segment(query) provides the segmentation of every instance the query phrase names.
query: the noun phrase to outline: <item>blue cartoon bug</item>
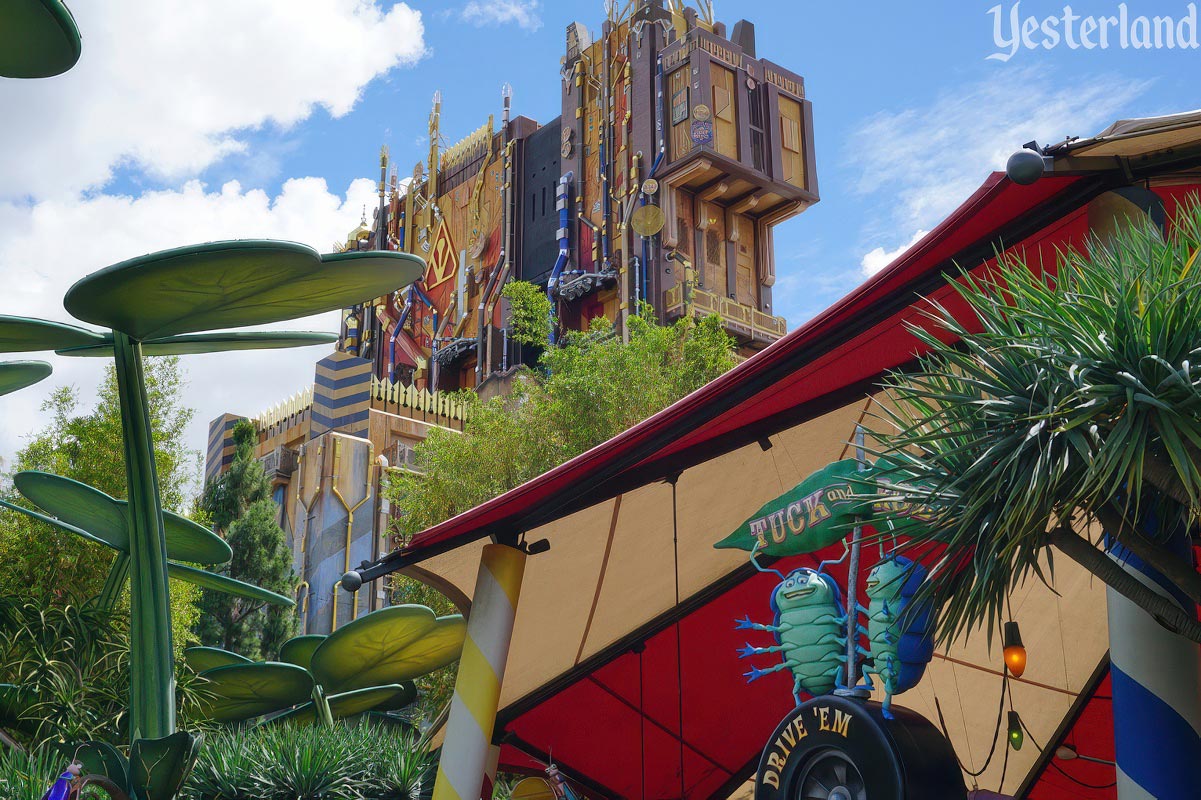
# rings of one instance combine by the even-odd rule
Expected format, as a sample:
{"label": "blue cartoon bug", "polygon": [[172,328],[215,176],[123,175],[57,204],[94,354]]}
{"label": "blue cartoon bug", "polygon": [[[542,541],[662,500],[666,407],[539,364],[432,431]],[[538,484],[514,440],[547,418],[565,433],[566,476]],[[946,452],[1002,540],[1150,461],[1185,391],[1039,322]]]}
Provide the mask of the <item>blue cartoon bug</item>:
{"label": "blue cartoon bug", "polygon": [[890,555],[875,566],[869,573],[865,589],[870,602],[868,607],[858,609],[867,614],[870,662],[864,662],[863,676],[868,688],[874,688],[871,678],[872,673],[880,679],[885,695],[883,713],[886,718],[892,719],[890,708],[892,696],[912,688],[920,681],[933,654],[934,617],[932,603],[928,599],[914,605],[913,599],[928,575],[924,565],[898,555]]}
{"label": "blue cartoon bug", "polygon": [[754,667],[745,674],[749,683],[765,675],[787,669],[791,671],[794,678],[793,697],[799,705],[801,691],[814,695],[829,693],[837,685],[846,660],[846,618],[839,588],[832,578],[807,568],[799,568],[787,575],[773,590],[771,602],[774,619],[771,625],[752,623],[748,616],[736,621],[736,629],[768,631],[774,633],[777,645],[769,647],[754,647],[748,643],[738,651],[740,658],[764,654],[781,653],[782,662],[765,670]]}

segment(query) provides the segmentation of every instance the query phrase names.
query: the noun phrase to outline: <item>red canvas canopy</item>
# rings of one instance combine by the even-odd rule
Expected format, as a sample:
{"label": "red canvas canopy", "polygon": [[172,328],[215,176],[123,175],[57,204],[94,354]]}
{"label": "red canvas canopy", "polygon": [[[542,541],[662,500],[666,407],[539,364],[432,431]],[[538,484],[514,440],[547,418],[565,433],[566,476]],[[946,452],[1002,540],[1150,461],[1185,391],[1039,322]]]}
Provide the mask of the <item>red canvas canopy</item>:
{"label": "red canvas canopy", "polygon": [[[910,364],[919,352],[905,325],[922,323],[926,297],[957,308],[945,279],[962,267],[977,268],[1005,248],[1053,264],[1056,248],[1085,242],[1088,202],[1135,173],[1105,171],[1050,175],[1027,187],[994,173],[961,207],[905,254],[825,312],[722,377],[623,434],[524,485],[424,532],[390,558],[397,565],[417,563],[466,604],[482,538],[520,533],[552,543],[550,552],[530,558],[496,730],[505,769],[535,769],[550,756],[593,797],[726,797],[751,776],[766,737],[791,705],[789,678],[778,674],[746,686],[735,651],[747,638],[731,621],[746,614],[759,618],[777,576],[753,572],[743,554],[712,550],[710,546],[762,502],[842,453],[866,397],[886,372]],[[1081,753],[1112,759],[1112,729],[1104,673],[1104,592],[1085,572],[1057,574],[1058,597],[1037,585],[1013,601],[1033,656],[1026,677],[1010,684],[1032,730],[1051,743],[1076,742]],[[1001,675],[995,652],[980,640],[935,660],[939,686],[923,685],[899,701],[935,719],[936,697],[958,706],[945,722],[965,766],[981,767],[991,733]],[[1023,752],[991,764],[980,786],[1022,790],[1027,798],[1110,798],[1113,777],[1113,768],[1077,760],[1050,767],[1032,743]],[[1196,183],[1157,184],[1170,213]],[[817,560],[806,556],[775,565],[785,570]]]}

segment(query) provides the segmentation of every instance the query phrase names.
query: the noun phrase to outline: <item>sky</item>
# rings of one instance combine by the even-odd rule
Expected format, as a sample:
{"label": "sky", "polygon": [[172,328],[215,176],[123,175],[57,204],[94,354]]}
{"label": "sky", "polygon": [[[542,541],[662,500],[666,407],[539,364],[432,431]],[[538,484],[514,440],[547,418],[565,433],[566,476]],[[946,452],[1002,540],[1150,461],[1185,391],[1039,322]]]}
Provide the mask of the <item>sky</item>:
{"label": "sky", "polygon": [[[603,0],[407,0],[68,0],[83,35],[83,56],[74,71],[42,81],[0,81],[0,313],[67,320],[61,296],[74,281],[97,268],[159,249],[224,238],[278,238],[302,241],[326,252],[357,225],[364,205],[373,203],[380,145],[388,145],[403,177],[426,154],[426,119],[434,90],[443,94],[442,131],[450,144],[500,113],[502,83],[512,84],[514,112],[545,123],[559,114],[559,66],[567,23],[578,20],[597,32],[604,17]],[[814,112],[820,203],[777,228],[775,308],[793,329],[844,295],[936,225],[1024,143],[1095,134],[1115,120],[1201,108],[1200,53],[1187,40],[1173,48],[1136,48],[1138,32],[1132,28],[1124,49],[1116,31],[1106,46],[1083,47],[1079,17],[1169,16],[1186,35],[1197,6],[1177,0],[997,3],[993,0],[834,3],[799,0],[715,0],[715,13],[728,27],[745,15],[757,26],[758,54],[803,75]],[[320,348],[186,357],[188,404],[197,410],[187,443],[203,451],[208,422],[223,413],[256,414],[310,384]],[[56,375],[34,387],[0,399],[0,456],[7,466],[27,436],[47,423],[38,408],[56,386],[76,385],[86,407],[102,377],[102,360],[52,358]],[[283,327],[336,330],[336,313]],[[1038,28],[1012,46],[1012,14]]]}

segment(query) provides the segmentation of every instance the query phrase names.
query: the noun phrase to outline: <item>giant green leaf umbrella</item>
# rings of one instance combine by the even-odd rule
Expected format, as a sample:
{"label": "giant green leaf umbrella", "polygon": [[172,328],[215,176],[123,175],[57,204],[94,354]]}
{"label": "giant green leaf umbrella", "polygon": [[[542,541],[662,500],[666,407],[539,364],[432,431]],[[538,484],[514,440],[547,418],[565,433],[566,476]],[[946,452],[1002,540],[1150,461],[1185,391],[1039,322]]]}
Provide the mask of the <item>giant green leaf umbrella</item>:
{"label": "giant green leaf umbrella", "polygon": [[40,361],[14,361],[10,362],[0,362],[0,396],[25,388],[42,380],[51,374],[51,367],[48,363]]}
{"label": "giant green leaf umbrella", "polygon": [[79,31],[70,12],[61,0],[0,0],[0,78],[38,78],[51,77],[67,71],[78,61],[81,53],[81,41]]}
{"label": "giant green leaf umbrella", "polygon": [[[129,528],[129,504],[90,486],[58,475],[36,471],[21,471],[12,476],[14,485],[23,496],[58,520],[86,531],[113,549],[128,553],[130,545]],[[187,518],[170,511],[163,511],[167,558],[179,561],[211,565],[227,563],[232,557],[232,549],[219,535]]]}
{"label": "giant green leaf umbrella", "polygon": [[65,307],[76,318],[124,333],[136,341],[157,340],[182,334],[279,322],[346,307],[390,293],[420,278],[424,266],[419,258],[403,253],[369,251],[321,255],[304,244],[272,241],[238,240],[179,248],[132,259],[93,273],[71,287],[65,297]]}
{"label": "giant green leaf umbrella", "polygon": [[219,722],[241,721],[288,708],[308,700],[313,690],[313,680],[307,671],[294,665],[275,662],[257,662],[246,664],[235,663],[207,670],[199,674],[208,681],[205,690],[209,697],[202,702],[202,710],[209,718]]}
{"label": "giant green leaf umbrella", "polygon": [[235,335],[225,329],[280,322],[355,305],[406,287],[421,275],[425,266],[419,257],[395,252],[356,252],[323,256],[303,244],[248,240],[217,242],[159,252],[122,262],[82,278],[68,291],[63,304],[74,317],[111,330],[109,335],[63,324],[17,318],[0,318],[0,352],[46,349],[77,351],[95,349],[114,353],[122,417],[129,498],[127,506],[129,569],[131,584],[131,730],[133,737],[163,738],[175,729],[175,703],[168,584],[168,544],[156,473],[142,358],[147,353],[198,352],[313,343],[272,332],[245,332]]}
{"label": "giant green leaf umbrella", "polygon": [[[315,332],[275,331],[230,331],[222,332],[180,335],[142,341],[142,355],[149,356],[189,355],[239,350],[279,349],[333,343],[339,338],[336,334]],[[112,337],[108,336],[104,342],[77,347],[61,349],[57,351],[59,355],[81,357],[113,356]]]}
{"label": "giant green leaf umbrella", "polygon": [[316,648],[311,658],[311,669],[315,680],[332,692],[343,692],[373,686],[402,683],[447,665],[460,657],[467,625],[461,615],[438,617],[428,607],[417,605],[397,605],[378,610],[343,625]]}
{"label": "giant green leaf umbrella", "polygon": [[[417,694],[415,686],[411,681],[401,684],[368,687],[325,697],[331,720],[347,717],[382,708],[402,708],[412,703]],[[317,703],[310,701],[272,719],[271,722],[288,722],[299,725],[311,725],[319,719],[323,712]]]}

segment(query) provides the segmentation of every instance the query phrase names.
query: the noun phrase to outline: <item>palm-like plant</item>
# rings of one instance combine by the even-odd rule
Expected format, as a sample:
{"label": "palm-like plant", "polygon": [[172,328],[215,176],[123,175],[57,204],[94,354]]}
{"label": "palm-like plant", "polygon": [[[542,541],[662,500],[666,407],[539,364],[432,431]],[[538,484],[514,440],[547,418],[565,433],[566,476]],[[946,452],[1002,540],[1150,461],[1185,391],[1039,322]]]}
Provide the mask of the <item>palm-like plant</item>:
{"label": "palm-like plant", "polygon": [[[1128,575],[1110,556],[1131,554],[1156,569],[1194,602],[1201,602],[1201,577],[1169,542],[1182,528],[1196,523],[1201,503],[1201,204],[1182,206],[1168,239],[1154,225],[1131,225],[1107,241],[1093,240],[1086,252],[1064,251],[1053,272],[1018,255],[1001,256],[995,269],[980,277],[966,273],[952,285],[976,318],[961,321],[937,303],[928,317],[933,324],[912,330],[928,351],[915,372],[891,375],[886,385],[890,400],[878,415],[875,454],[888,460],[877,476],[890,485],[879,498],[924,503],[935,509],[932,525],[908,528],[909,547],[935,544],[946,548],[932,575],[931,588],[941,609],[940,634],[945,641],[987,622],[990,634],[1008,592],[1032,573],[1042,578],[1052,545],[1146,610],[1164,626],[1201,642],[1201,627],[1193,616]],[[1087,530],[1105,530],[1102,540],[1091,541]]]}

